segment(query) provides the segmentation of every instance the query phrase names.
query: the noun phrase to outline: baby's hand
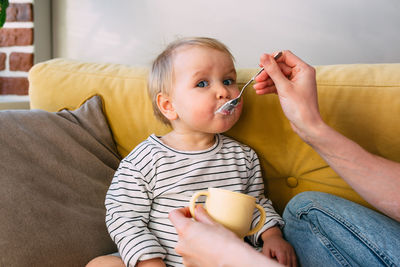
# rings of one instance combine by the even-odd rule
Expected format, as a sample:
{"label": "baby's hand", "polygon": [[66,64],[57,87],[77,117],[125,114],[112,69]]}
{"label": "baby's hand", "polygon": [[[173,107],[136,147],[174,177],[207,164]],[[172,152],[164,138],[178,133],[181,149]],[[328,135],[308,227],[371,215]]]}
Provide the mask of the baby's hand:
{"label": "baby's hand", "polygon": [[281,264],[288,266],[292,266],[297,267],[297,261],[295,252],[293,248],[287,241],[283,239],[282,234],[279,227],[272,227],[264,232],[262,235],[262,238],[264,242],[262,250],[262,253],[269,258],[275,259]]}

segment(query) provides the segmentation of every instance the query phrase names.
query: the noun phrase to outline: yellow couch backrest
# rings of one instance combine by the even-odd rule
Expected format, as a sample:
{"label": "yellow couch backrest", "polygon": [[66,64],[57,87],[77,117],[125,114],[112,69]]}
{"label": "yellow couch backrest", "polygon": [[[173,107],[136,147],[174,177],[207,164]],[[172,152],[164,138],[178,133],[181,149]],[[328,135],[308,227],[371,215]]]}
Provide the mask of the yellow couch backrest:
{"label": "yellow couch backrest", "polygon": [[[65,108],[76,109],[87,99],[94,95],[100,95],[103,99],[105,112],[120,154],[124,157],[140,142],[153,132],[160,136],[170,130],[154,118],[146,89],[147,69],[123,65],[88,63],[64,59],[55,59],[35,65],[29,73],[31,108],[55,111]],[[358,64],[354,65],[317,66],[318,94],[321,114],[327,123],[371,152],[396,161],[400,161],[400,64]],[[282,111],[276,95],[257,96],[252,89],[245,91],[243,113],[240,120],[227,134],[255,149],[261,161],[267,193],[280,213],[286,204],[295,195],[306,190],[316,190],[335,194],[368,206],[319,156],[315,151],[301,140],[292,130]],[[257,69],[238,69],[238,80],[239,88],[256,73]]]}

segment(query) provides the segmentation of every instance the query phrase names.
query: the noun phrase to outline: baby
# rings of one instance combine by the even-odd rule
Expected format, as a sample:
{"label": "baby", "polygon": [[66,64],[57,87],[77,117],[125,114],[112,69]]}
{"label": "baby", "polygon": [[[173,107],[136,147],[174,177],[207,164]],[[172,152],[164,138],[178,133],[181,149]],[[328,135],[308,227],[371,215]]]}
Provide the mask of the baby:
{"label": "baby", "polygon": [[[280,229],[283,224],[281,217],[274,211],[271,201],[264,197],[264,189],[258,157],[252,149],[230,138],[220,134],[230,129],[239,119],[242,108],[242,102],[230,115],[214,114],[219,107],[239,94],[233,57],[225,45],[212,38],[184,38],[171,43],[154,61],[149,77],[149,94],[151,98],[155,115],[163,122],[171,126],[172,130],[163,136],[151,135],[122,160],[108,191],[105,203],[107,211],[106,222],[111,237],[117,245],[121,257],[126,266],[183,266],[182,259],[174,250],[178,238],[175,230],[168,218],[168,214],[171,210],[187,206],[193,194],[211,187],[221,188],[254,196],[267,213],[267,219],[261,230],[246,240],[255,247],[262,248],[263,253],[283,263],[287,254],[294,253],[292,248],[282,237]],[[92,262],[99,266],[105,266],[114,260],[119,267],[117,258],[112,256],[103,256]],[[252,228],[257,224],[260,216],[258,210],[253,217]]]}

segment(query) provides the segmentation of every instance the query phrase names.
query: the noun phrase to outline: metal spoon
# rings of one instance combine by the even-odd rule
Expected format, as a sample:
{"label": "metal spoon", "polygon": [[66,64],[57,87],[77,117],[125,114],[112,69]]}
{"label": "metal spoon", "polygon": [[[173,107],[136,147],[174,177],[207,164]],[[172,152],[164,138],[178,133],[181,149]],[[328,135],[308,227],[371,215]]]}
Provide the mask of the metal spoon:
{"label": "metal spoon", "polygon": [[[234,108],[236,108],[240,101],[240,99],[244,90],[250,83],[254,81],[254,79],[265,69],[263,68],[262,68],[244,85],[239,94],[237,97],[229,101],[224,104],[219,108],[215,111],[215,114],[220,113],[224,115],[229,115],[233,112]],[[279,59],[282,55],[282,52],[278,52],[274,57],[275,60]]]}

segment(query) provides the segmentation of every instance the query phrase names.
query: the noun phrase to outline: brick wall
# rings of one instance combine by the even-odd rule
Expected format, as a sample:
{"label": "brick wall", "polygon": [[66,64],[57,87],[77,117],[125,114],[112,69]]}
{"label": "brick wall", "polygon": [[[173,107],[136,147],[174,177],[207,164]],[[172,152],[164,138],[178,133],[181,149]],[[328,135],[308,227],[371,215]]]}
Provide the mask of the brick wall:
{"label": "brick wall", "polygon": [[33,0],[9,0],[10,3],[7,9],[7,17],[6,22],[0,30],[0,95],[5,95],[9,94],[18,95],[27,95],[29,86],[27,76],[28,76],[28,72],[33,65],[34,54],[33,43],[34,45],[33,34]]}

